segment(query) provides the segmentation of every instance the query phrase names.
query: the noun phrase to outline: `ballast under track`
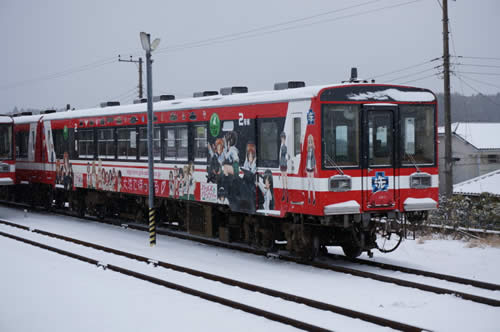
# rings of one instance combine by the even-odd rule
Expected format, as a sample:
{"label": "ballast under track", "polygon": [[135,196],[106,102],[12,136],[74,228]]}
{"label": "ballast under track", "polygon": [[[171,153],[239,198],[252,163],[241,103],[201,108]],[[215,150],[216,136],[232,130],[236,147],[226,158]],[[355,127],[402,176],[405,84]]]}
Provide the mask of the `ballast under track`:
{"label": "ballast under track", "polygon": [[[413,288],[437,294],[447,294],[456,296],[465,300],[469,300],[477,303],[500,307],[500,301],[498,300],[449,289],[410,281],[359,270],[354,268],[339,266],[331,262],[323,262],[318,260],[312,261],[308,261],[281,252],[275,253],[270,253],[265,250],[251,247],[241,244],[228,243],[217,240],[189,234],[184,232],[176,231],[164,228],[160,228],[155,232],[158,234],[201,243],[228,249],[236,250],[261,256],[268,256],[282,260],[332,271],[394,284],[404,287]],[[406,273],[421,275],[434,278],[446,280],[457,283],[466,284],[481,288],[492,290],[500,289],[500,285],[487,283],[443,274],[435,274],[432,272],[422,270],[412,269],[390,265],[390,269],[399,270]],[[64,212],[58,212],[70,216],[107,224],[128,228],[141,231],[149,232],[148,226],[135,224],[127,224],[117,220],[103,219],[87,216],[81,217]],[[21,206],[19,204],[7,203],[11,205]],[[375,266],[382,263],[372,262]]]}
{"label": "ballast under track", "polygon": [[[306,305],[313,308],[326,311],[371,323],[403,331],[428,331],[428,330],[380,317],[295,295],[224,277],[185,267],[151,259],[146,257],[61,235],[37,229],[31,229],[25,226],[0,219],[1,224],[80,245],[146,263],[199,277],[233,286],[296,303]],[[100,261],[84,256],[0,231],[0,235],[64,255],[82,261],[130,276],[201,298],[273,320],[285,324],[309,331],[327,331],[329,330],[280,315],[207,293],[140,273],[109,264],[104,264]]]}

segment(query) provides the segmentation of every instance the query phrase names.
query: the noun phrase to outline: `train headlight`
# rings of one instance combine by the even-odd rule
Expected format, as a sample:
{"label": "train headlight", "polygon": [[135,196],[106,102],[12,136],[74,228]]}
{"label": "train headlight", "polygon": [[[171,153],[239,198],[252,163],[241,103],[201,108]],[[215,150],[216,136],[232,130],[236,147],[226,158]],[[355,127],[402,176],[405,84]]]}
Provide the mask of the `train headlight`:
{"label": "train headlight", "polygon": [[410,187],[416,189],[422,189],[429,188],[431,185],[432,181],[431,175],[426,173],[415,173],[410,176]]}
{"label": "train headlight", "polygon": [[343,192],[348,191],[352,189],[352,183],[351,178],[350,176],[342,175],[336,175],[329,178],[329,189],[330,191],[339,192]]}
{"label": "train headlight", "polygon": [[10,165],[5,163],[0,163],[0,172],[9,172],[10,170]]}

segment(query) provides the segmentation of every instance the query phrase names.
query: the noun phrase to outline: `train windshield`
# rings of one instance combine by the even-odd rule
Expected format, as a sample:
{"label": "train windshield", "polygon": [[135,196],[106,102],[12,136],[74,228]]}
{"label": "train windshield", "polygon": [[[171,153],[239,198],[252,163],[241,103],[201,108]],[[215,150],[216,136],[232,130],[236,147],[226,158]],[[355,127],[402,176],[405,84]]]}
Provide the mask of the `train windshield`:
{"label": "train windshield", "polygon": [[0,160],[5,160],[12,159],[12,125],[10,124],[0,124]]}
{"label": "train windshield", "polygon": [[326,168],[334,168],[338,166],[359,166],[359,154],[360,138],[359,127],[360,115],[360,105],[323,105],[322,120],[323,126],[322,130],[323,144],[323,166]]}
{"label": "train windshield", "polygon": [[434,123],[435,115],[434,111],[435,109],[433,105],[400,105],[400,122],[401,144],[401,161],[403,166],[410,166],[416,164],[435,164],[435,127]]}

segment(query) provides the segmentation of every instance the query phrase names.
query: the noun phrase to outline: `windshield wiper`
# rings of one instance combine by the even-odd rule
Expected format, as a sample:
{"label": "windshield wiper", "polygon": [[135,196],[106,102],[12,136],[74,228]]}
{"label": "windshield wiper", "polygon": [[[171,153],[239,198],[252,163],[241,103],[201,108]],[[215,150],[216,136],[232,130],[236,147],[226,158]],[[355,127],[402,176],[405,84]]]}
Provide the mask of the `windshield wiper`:
{"label": "windshield wiper", "polygon": [[413,165],[419,174],[421,172],[419,168],[416,163],[416,161],[413,156],[414,155],[408,154],[406,151],[405,154],[410,160]]}
{"label": "windshield wiper", "polygon": [[325,145],[324,154],[326,158],[326,161],[330,164],[332,164],[329,166],[333,166],[341,175],[345,175],[343,171],[342,170],[332,158],[327,154],[326,149],[326,142]]}

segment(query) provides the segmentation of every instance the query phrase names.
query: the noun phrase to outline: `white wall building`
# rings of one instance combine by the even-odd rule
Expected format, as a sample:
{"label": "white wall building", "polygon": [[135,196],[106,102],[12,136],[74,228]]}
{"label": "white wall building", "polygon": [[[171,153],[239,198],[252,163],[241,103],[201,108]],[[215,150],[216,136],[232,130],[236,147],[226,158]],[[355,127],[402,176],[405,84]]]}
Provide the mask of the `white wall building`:
{"label": "white wall building", "polygon": [[[459,123],[452,123],[452,154],[454,159],[453,170],[453,184],[461,183],[465,181],[491,172],[500,169],[500,123],[457,122]],[[439,173],[440,193],[442,193],[445,185],[444,166],[445,137],[444,132],[444,127],[438,127],[439,153]]]}

